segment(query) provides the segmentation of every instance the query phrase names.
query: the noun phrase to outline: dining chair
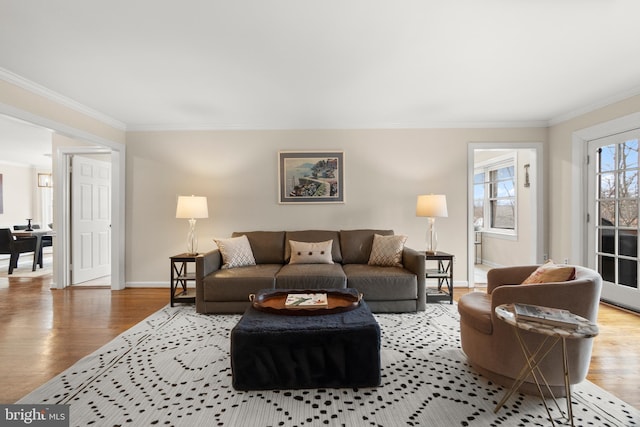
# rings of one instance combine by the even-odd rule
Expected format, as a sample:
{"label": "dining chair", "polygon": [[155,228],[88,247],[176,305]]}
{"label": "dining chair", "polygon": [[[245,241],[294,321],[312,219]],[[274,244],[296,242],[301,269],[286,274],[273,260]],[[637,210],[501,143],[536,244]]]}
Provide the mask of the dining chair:
{"label": "dining chair", "polygon": [[0,231],[0,254],[6,254],[10,255],[10,259],[8,271],[9,275],[13,273],[14,268],[17,268],[19,256],[22,253],[34,252],[34,257],[37,257],[36,248],[36,237],[30,237],[18,239],[15,239],[10,228],[2,228]]}
{"label": "dining chair", "polygon": [[[42,269],[44,258],[43,260],[42,248],[47,247],[53,247],[53,236],[47,235],[43,235],[45,236],[41,236],[41,249],[38,255],[38,263]],[[14,225],[13,228],[15,230],[26,230],[28,226],[26,225]],[[32,224],[31,228],[34,230],[40,230],[40,224]],[[23,239],[23,237],[19,237],[16,239]],[[48,226],[51,228],[52,223]],[[27,239],[32,237],[26,237]]]}

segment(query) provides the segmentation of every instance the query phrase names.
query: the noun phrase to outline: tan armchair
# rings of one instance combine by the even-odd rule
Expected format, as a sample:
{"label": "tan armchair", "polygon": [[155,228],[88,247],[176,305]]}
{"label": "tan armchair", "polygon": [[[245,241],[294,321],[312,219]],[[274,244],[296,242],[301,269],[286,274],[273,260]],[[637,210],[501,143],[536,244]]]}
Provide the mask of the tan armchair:
{"label": "tan armchair", "polygon": [[[461,297],[458,304],[458,310],[460,314],[461,345],[471,365],[484,376],[497,384],[507,387],[511,386],[525,362],[512,326],[497,318],[494,310],[498,305],[510,303],[524,303],[566,309],[596,323],[602,280],[598,273],[584,267],[576,266],[576,279],[565,282],[519,285],[539,266],[533,265],[491,269],[488,273],[488,281],[487,292],[472,292]],[[593,339],[569,339],[567,345],[571,385],[583,381],[586,377],[590,363]],[[555,396],[565,396],[561,346],[557,345],[541,364],[540,367]],[[545,338],[535,333],[521,331],[521,335],[531,350],[535,348]],[[522,393],[537,394],[537,389],[531,377],[519,388]]]}

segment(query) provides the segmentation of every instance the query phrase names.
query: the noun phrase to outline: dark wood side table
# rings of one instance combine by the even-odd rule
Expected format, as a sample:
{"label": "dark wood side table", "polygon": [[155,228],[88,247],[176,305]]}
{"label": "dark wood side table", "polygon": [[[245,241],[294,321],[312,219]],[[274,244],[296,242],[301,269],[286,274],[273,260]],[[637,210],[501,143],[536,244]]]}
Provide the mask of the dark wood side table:
{"label": "dark wood side table", "polygon": [[[425,261],[427,265],[425,269],[425,275],[426,279],[437,279],[437,288],[427,286],[427,303],[448,300],[450,304],[453,304],[453,271],[454,255],[440,251],[432,253],[427,251],[425,254]],[[436,264],[436,268],[429,268],[434,261]]]}
{"label": "dark wood side table", "polygon": [[188,283],[192,281],[195,285],[196,278],[197,258],[203,256],[200,254],[190,254],[184,253],[179,255],[171,256],[171,278],[170,287],[171,289],[170,304],[172,308],[176,302],[185,303],[195,303],[195,289],[188,287]]}

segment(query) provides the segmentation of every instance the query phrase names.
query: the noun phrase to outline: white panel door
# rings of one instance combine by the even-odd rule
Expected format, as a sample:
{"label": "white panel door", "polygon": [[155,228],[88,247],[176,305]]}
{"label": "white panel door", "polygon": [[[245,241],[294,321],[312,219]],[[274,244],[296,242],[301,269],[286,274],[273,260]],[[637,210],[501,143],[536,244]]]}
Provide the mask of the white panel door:
{"label": "white panel door", "polygon": [[110,216],[111,170],[110,163],[76,155],[72,160],[72,193],[71,202],[72,220],[72,249],[71,284],[77,284],[101,277],[108,276],[110,272],[110,232],[111,220]]}

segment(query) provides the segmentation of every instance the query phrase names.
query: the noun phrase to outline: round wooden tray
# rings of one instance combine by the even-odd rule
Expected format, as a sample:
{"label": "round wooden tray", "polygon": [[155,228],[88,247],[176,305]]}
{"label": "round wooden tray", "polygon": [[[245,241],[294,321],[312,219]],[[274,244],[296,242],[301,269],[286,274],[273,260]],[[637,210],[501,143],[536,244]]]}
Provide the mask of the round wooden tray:
{"label": "round wooden tray", "polygon": [[[339,313],[349,311],[358,307],[363,295],[361,294],[356,295],[349,293],[337,291],[317,290],[302,290],[275,292],[271,292],[263,294],[250,294],[249,299],[255,309],[265,312],[282,315],[297,315],[301,316],[320,315]],[[327,293],[328,305],[323,307],[286,307],[285,302],[287,295],[293,293]]]}

